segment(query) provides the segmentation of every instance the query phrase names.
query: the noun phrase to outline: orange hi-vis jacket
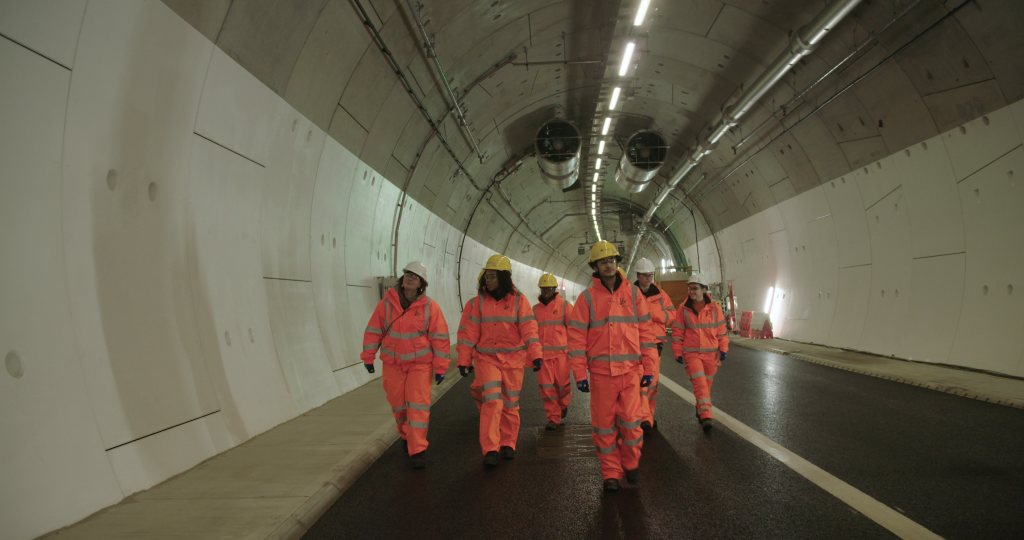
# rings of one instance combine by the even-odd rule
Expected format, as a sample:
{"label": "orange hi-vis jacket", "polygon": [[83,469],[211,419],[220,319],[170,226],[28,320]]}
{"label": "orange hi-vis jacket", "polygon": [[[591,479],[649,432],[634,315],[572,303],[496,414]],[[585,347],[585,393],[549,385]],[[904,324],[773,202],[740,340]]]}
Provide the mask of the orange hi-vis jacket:
{"label": "orange hi-vis jacket", "polygon": [[705,306],[698,315],[694,313],[692,307],[692,299],[688,298],[676,313],[676,320],[673,326],[672,346],[674,356],[678,358],[685,355],[707,353],[727,352],[729,343],[725,323],[725,318],[720,307],[705,293]]}
{"label": "orange hi-vis jacket", "polygon": [[537,319],[526,297],[514,289],[498,302],[485,292],[470,300],[464,313],[465,329],[460,326],[457,343],[458,365],[463,366],[472,365],[473,360],[483,357],[494,359],[510,368],[523,366],[527,360],[542,359],[542,352],[538,332]]}
{"label": "orange hi-vis jacket", "polygon": [[565,301],[559,293],[553,300],[546,305],[542,301],[535,304],[533,309],[538,322],[539,336],[542,346],[543,359],[554,358],[561,358],[566,356],[568,349],[567,328],[569,324],[572,308],[572,304]]}
{"label": "orange hi-vis jacket", "polygon": [[668,295],[662,290],[652,283],[649,287],[655,289],[656,293],[650,296],[645,296],[655,327],[656,334],[655,338],[657,344],[667,342],[666,327],[674,322],[676,309]]}
{"label": "orange hi-vis jacket", "polygon": [[372,314],[363,338],[363,350],[360,357],[365,364],[372,363],[379,347],[382,362],[402,365],[409,362],[421,364],[432,364],[435,373],[444,374],[448,369],[450,362],[450,340],[447,324],[437,303],[422,294],[412,302],[407,310],[402,309],[399,297],[401,293],[396,287],[388,290]]}
{"label": "orange hi-vis jacket", "polygon": [[588,379],[587,372],[616,376],[633,372],[642,364],[644,375],[653,375],[657,356],[654,327],[648,305],[639,289],[627,281],[625,275],[619,268],[620,284],[614,293],[610,292],[595,274],[593,285],[581,294],[573,309],[568,331],[569,345],[568,357],[576,380]]}

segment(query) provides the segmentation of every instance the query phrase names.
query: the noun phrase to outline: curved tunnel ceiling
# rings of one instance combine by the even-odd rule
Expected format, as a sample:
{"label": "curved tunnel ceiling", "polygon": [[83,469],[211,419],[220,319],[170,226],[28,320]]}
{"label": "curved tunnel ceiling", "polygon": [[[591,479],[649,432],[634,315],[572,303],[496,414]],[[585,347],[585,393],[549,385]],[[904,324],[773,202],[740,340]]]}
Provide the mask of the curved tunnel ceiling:
{"label": "curved tunnel ceiling", "polygon": [[[425,51],[405,0],[323,0],[298,3],[215,0],[163,1],[285,100],[421,204],[480,242],[536,267],[570,275],[569,267],[586,268],[578,245],[595,240],[583,189],[554,190],[542,182],[533,157],[501,182],[515,209],[493,190],[483,191],[503,169],[529,148],[540,124],[557,116],[574,121],[585,133],[593,127],[604,81],[619,80],[625,85],[614,136],[602,164],[604,236],[632,248],[631,234],[619,230],[618,210],[646,209],[703,130],[718,120],[721,110],[789,44],[789,36],[817,14],[827,2],[800,0],[653,0],[645,22],[636,32],[635,69],[623,80],[615,77],[625,40],[621,36],[639,2],[580,0],[419,1],[418,10],[485,159],[478,160],[449,110],[451,104]],[[1024,4],[1013,0],[864,0],[811,54],[800,61],[672,193],[652,220],[656,235],[641,242],[639,255],[685,264],[681,248],[843,174],[1013,102],[1024,96],[1024,75],[1017,62],[1024,39],[1012,26],[1024,18]],[[621,190],[612,179],[621,152],[615,142],[644,127],[659,131],[671,144],[668,160],[647,190],[634,195]],[[361,19],[361,5],[413,88],[410,96]],[[834,72],[775,119],[771,115],[836,65]],[[462,165],[456,163],[416,106],[419,99]],[[530,227],[561,253],[554,257],[532,235]],[[583,161],[580,183],[593,175],[593,158]],[[877,31],[877,36],[842,65],[841,61]],[[768,119],[764,127],[738,149],[733,147]],[[531,227],[523,226],[517,212],[525,215]]]}

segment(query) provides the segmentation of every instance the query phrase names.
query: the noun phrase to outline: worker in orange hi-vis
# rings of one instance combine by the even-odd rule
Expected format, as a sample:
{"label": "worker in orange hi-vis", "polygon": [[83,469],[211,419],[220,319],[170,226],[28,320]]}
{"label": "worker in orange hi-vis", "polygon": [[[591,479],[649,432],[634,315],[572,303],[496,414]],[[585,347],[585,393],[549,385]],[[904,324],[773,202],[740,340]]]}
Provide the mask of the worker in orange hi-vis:
{"label": "worker in orange hi-vis", "polygon": [[657,344],[658,358],[655,364],[653,382],[649,387],[641,389],[641,403],[643,415],[642,429],[646,431],[657,427],[657,420],[653,418],[656,408],[656,403],[660,378],[660,364],[663,345],[667,341],[666,326],[674,321],[675,308],[669,296],[653,282],[656,269],[652,261],[642,257],[637,263],[636,270],[637,280],[635,284],[646,299],[656,333],[655,340]]}
{"label": "worker in orange hi-vis", "polygon": [[506,256],[494,255],[487,262],[479,282],[478,295],[466,303],[457,341],[458,365],[463,378],[475,370],[475,381],[471,387],[480,409],[480,441],[484,457],[484,466],[497,467],[499,455],[504,459],[514,459],[520,424],[519,401],[526,360],[531,359],[535,371],[539,371],[542,364],[542,352],[537,329],[537,320],[527,299],[515,287],[511,278],[511,262]]}
{"label": "worker in orange hi-vis", "polygon": [[725,317],[720,308],[707,293],[707,279],[702,274],[696,273],[690,276],[688,286],[688,298],[676,313],[676,319],[673,325],[672,348],[677,362],[684,363],[694,391],[697,417],[704,432],[709,433],[712,429],[713,418],[710,391],[717,369],[726,358],[729,344],[725,323]]}
{"label": "worker in orange hi-vis", "polygon": [[604,490],[616,491],[624,474],[629,483],[638,483],[640,478],[638,467],[643,440],[640,389],[649,386],[652,381],[657,352],[654,327],[647,303],[637,288],[630,283],[618,265],[622,258],[614,246],[606,241],[599,241],[591,248],[590,265],[594,270],[593,284],[578,297],[570,319],[568,355],[577,386],[581,392],[590,392],[592,436],[601,464]]}
{"label": "worker in orange hi-vis", "polygon": [[543,274],[538,283],[541,293],[533,309],[538,321],[539,335],[542,347],[542,367],[538,374],[538,381],[541,399],[548,419],[545,430],[556,430],[567,414],[571,393],[570,373],[567,355],[567,328],[572,308],[570,303],[562,299],[557,289],[557,279],[551,274]]}
{"label": "worker in orange hi-vis", "polygon": [[426,268],[421,262],[413,261],[403,269],[404,273],[394,288],[389,289],[372,314],[363,336],[363,350],[360,356],[367,371],[374,374],[374,358],[379,348],[383,366],[382,383],[406,451],[411,457],[412,468],[424,468],[431,397],[431,373],[436,384],[441,384],[450,363],[450,340],[447,324],[438,304],[425,295],[427,287]]}

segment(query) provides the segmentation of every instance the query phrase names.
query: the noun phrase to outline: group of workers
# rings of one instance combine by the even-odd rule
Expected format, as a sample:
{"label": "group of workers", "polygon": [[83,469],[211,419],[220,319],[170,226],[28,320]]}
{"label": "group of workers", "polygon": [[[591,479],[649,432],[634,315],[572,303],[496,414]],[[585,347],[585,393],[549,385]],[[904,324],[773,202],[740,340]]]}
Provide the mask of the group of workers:
{"label": "group of workers", "polygon": [[[622,258],[613,244],[599,240],[589,254],[594,283],[580,294],[575,305],[560,297],[555,276],[546,273],[540,278],[538,302],[534,306],[513,284],[510,259],[501,255],[491,256],[478,278],[478,294],[466,303],[457,332],[457,363],[461,376],[475,375],[470,390],[480,413],[479,438],[486,468],[497,467],[499,459],[514,460],[520,426],[519,403],[525,368],[529,364],[536,373],[547,420],[545,430],[557,430],[567,414],[571,396],[570,370],[580,391],[590,394],[592,438],[600,461],[604,490],[616,491],[622,479],[638,484],[643,432],[657,428],[656,409],[662,347],[668,339],[666,328],[672,326],[671,344],[676,361],[684,364],[694,389],[697,419],[705,433],[712,431],[711,383],[729,348],[723,311],[707,294],[707,280],[701,274],[690,275],[687,300],[677,311],[667,294],[653,283],[655,267],[647,258],[637,262],[637,282],[630,284],[619,264]],[[441,384],[450,364],[448,326],[438,304],[426,296],[426,267],[413,261],[375,309],[364,334],[362,358],[368,373],[374,373],[374,359],[379,349],[383,367],[383,385],[412,468],[424,468],[432,383]]]}

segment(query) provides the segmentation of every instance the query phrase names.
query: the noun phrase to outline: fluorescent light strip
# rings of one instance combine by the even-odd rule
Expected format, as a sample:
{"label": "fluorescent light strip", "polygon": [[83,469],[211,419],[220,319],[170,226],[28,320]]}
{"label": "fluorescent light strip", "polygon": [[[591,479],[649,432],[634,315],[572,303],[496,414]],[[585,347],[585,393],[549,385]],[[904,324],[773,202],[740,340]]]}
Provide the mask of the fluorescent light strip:
{"label": "fluorescent light strip", "polygon": [[620,87],[615,87],[612,94],[609,105],[609,110],[614,110],[617,104],[618,99],[621,91]]}
{"label": "fluorescent light strip", "polygon": [[602,162],[601,158],[597,158],[596,162],[595,169],[600,170],[601,166],[601,162]]}
{"label": "fluorescent light strip", "polygon": [[649,5],[650,0],[641,0],[641,2],[634,22],[634,26],[638,26],[641,25]]}
{"label": "fluorescent light strip", "polygon": [[605,142],[606,141],[602,140],[599,142],[598,155],[602,155],[604,150]]}
{"label": "fluorescent light strip", "polygon": [[604,123],[602,131],[602,135],[607,135],[610,127],[611,118],[610,117],[606,117]]}
{"label": "fluorescent light strip", "polygon": [[626,46],[623,57],[619,72],[619,76],[625,76],[629,67],[632,54],[635,46],[635,42],[629,42]]}

